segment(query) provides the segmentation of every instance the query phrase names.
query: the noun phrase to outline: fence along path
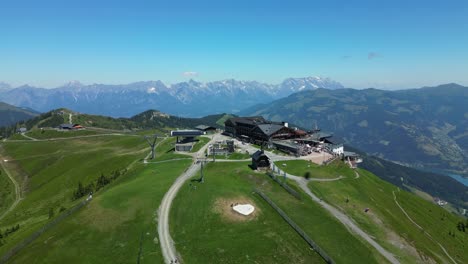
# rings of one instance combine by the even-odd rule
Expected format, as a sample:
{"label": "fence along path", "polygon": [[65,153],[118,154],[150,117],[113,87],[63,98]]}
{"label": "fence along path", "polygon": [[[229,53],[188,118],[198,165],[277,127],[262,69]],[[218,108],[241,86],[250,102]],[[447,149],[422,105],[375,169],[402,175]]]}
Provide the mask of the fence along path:
{"label": "fence along path", "polygon": [[273,207],[274,210],[278,212],[283,219],[305,240],[326,262],[330,264],[335,263],[330,256],[315,243],[297,224],[281,209],[271,200],[263,193],[260,191],[254,188],[254,192],[260,195],[269,205]]}
{"label": "fence along path", "polygon": [[71,209],[64,212],[50,222],[46,224],[40,229],[35,232],[8,251],[0,259],[0,264],[6,263],[8,260],[24,248],[30,244],[42,234],[59,223],[67,217],[84,206],[91,201],[91,199],[87,199],[81,202]]}
{"label": "fence along path", "polygon": [[281,181],[279,178],[283,177],[280,174],[279,176],[274,173],[276,172],[267,172],[267,175],[271,178],[281,186],[289,193],[297,199],[300,200],[302,200],[301,195],[296,191],[289,186],[285,181]]}

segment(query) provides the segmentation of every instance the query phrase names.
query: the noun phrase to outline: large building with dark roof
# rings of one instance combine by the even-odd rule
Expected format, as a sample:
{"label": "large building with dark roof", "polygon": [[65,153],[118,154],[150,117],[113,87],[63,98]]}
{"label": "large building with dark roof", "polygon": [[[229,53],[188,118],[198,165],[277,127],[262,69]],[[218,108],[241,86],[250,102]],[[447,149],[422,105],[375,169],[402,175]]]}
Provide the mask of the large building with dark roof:
{"label": "large building with dark roof", "polygon": [[237,117],[226,120],[225,125],[225,134],[242,139],[244,139],[247,141],[256,143],[263,142],[267,142],[274,139],[287,139],[300,137],[306,134],[304,131],[289,127],[287,123],[283,122],[274,122],[266,120],[262,117]]}

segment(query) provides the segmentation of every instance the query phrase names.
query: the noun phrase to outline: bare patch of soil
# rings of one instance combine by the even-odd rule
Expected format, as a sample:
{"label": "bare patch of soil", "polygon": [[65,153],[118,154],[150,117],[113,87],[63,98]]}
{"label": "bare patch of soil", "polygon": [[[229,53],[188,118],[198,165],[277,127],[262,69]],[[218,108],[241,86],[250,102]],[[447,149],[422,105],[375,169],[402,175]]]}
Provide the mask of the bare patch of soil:
{"label": "bare patch of soil", "polygon": [[[244,196],[239,196],[234,198],[219,198],[214,202],[212,210],[216,213],[220,214],[223,219],[230,222],[243,222],[255,220],[261,212],[253,200]],[[230,205],[234,206],[236,204],[249,204],[254,205],[255,209],[253,213],[247,216],[242,215],[234,210]]]}

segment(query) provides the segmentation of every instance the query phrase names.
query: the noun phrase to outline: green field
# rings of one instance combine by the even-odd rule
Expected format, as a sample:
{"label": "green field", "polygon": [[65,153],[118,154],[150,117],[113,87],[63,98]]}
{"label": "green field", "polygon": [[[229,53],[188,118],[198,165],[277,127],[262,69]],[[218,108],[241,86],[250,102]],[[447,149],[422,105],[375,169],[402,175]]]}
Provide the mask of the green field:
{"label": "green field", "polygon": [[10,206],[13,202],[15,198],[15,191],[13,183],[11,181],[1,166],[0,168],[0,215],[2,215]]}
{"label": "green field", "polygon": [[41,139],[60,138],[64,138],[82,136],[95,135],[100,133],[100,132],[93,130],[77,130],[65,131],[67,130],[62,131],[53,129],[42,129],[44,130],[37,129],[33,129],[35,130],[27,131],[26,135],[36,139]]}
{"label": "green field", "polygon": [[222,159],[237,160],[241,160],[250,159],[251,156],[250,155],[246,153],[235,152],[225,156],[227,155],[216,155],[216,159]]}
{"label": "green field", "polygon": [[25,197],[12,212],[7,215],[0,223],[1,230],[20,224],[20,230],[3,239],[4,245],[0,247],[0,256],[13,245],[17,243],[46,223],[49,219],[49,211],[53,210],[56,217],[60,208],[70,208],[79,201],[72,201],[72,197],[79,181],[85,185],[95,181],[102,174],[109,175],[111,171],[123,169],[145,156],[148,150],[141,138],[126,136],[101,136],[97,137],[52,141],[1,142],[0,152],[8,161],[5,166],[21,185]]}
{"label": "green field", "polygon": [[140,246],[140,239],[142,244],[141,251],[140,263],[163,263],[162,256],[158,242],[157,225],[155,221],[156,213],[163,196],[175,180],[191,162],[189,159],[185,161],[175,161],[158,164],[136,165],[133,170],[113,184],[104,192],[95,197],[92,202],[78,212],[70,216],[58,225],[41,236],[37,240],[14,257],[13,262],[23,263],[136,263]]}
{"label": "green field", "polygon": [[198,142],[194,144],[191,151],[190,152],[194,153],[201,149],[204,146],[210,141],[210,138],[206,137],[198,137]]}
{"label": "green field", "polygon": [[[13,211],[0,221],[0,231],[20,224],[19,230],[0,240],[0,255],[59,215],[61,209],[70,209],[84,198],[73,200],[73,193],[80,182],[84,185],[96,181],[101,174],[108,175],[117,170],[126,172],[95,193],[91,202],[42,235],[12,259],[11,263],[136,263],[141,250],[140,263],[163,263],[158,239],[156,218],[158,208],[163,196],[175,180],[192,162],[191,157],[173,152],[175,138],[159,138],[155,161],[169,161],[157,164],[143,164],[142,160],[149,152],[149,146],[142,137],[129,135],[97,135],[92,137],[72,138],[48,141],[8,141],[0,143],[0,155],[7,160],[5,166],[22,186],[23,199]],[[185,263],[324,263],[321,257],[259,196],[251,191],[256,187],[267,195],[284,211],[326,252],[338,263],[386,263],[385,259],[368,244],[349,232],[346,227],[305,194],[289,179],[288,184],[300,193],[303,199],[299,201],[263,173],[255,172],[248,167],[249,162],[219,162],[205,165],[205,183],[186,182],[178,194],[171,209],[170,230],[177,250]],[[360,177],[340,161],[326,167],[300,160],[276,162],[279,167],[291,174],[302,176],[309,170],[315,178],[345,178],[331,182],[310,182],[309,187],[319,197],[344,212],[386,249],[396,255],[402,263],[451,263],[437,243],[441,243],[458,263],[468,263],[467,234],[457,230],[457,223],[462,220],[437,206],[380,179],[367,171],[358,169]],[[14,199],[14,186],[0,167],[0,214],[10,206]],[[254,215],[244,218],[232,212],[230,203],[254,203],[256,210]],[[392,192],[395,192],[398,201],[411,217],[430,234],[430,239],[410,221],[395,203]],[[232,153],[228,159],[246,159],[245,153]]]}
{"label": "green field", "polygon": [[354,177],[354,172],[350,171],[348,166],[341,162],[335,162],[333,166],[321,166],[309,161],[303,160],[291,160],[287,161],[281,161],[275,162],[275,165],[284,171],[292,175],[300,176],[304,176],[308,171],[310,174],[310,178],[318,178],[327,179],[338,178],[339,176],[350,177]]}
{"label": "green field", "polygon": [[185,158],[190,158],[190,156],[184,154],[176,153],[174,149],[175,148],[175,144],[176,138],[174,137],[167,137],[169,138],[164,138],[158,139],[158,144],[156,148],[157,155],[155,157],[155,161],[160,161]]}
{"label": "green field", "polygon": [[[289,215],[300,226],[338,263],[375,263],[383,261],[379,255],[362,242],[353,236],[336,220],[321,208],[310,200],[298,201],[286,192],[264,174],[253,172],[248,166],[248,162],[240,163],[209,163],[206,167],[204,184],[196,184],[196,189],[190,187],[189,182],[181,189],[174,202],[170,217],[171,223],[171,233],[178,251],[186,263],[320,263],[324,262],[294,230],[259,196],[252,193],[254,187],[260,188]],[[253,203],[257,210],[255,215],[246,219],[235,216],[230,207],[231,203],[247,201]]]}
{"label": "green field", "polygon": [[[417,259],[421,262],[429,262],[429,258],[438,263],[445,262],[451,262],[436,243],[423,234],[414,224],[410,222],[394,201],[392,192],[395,191],[397,200],[415,222],[426,230],[435,241],[442,244],[453,258],[459,263],[468,263],[468,250],[464,247],[468,242],[468,234],[457,230],[457,223],[463,219],[449,213],[441,207],[420,198],[413,194],[402,190],[384,181],[367,171],[359,169],[360,178],[355,179],[353,170],[348,169],[348,173],[334,165],[315,169],[313,173],[322,174],[330,170],[339,170],[347,177],[341,180],[330,182],[312,182],[308,185],[314,193],[325,201],[339,208],[354,219],[357,223],[387,249],[399,256],[402,262],[413,262]],[[368,213],[363,212],[365,208],[371,209]]]}
{"label": "green field", "polygon": [[8,140],[32,140],[28,138],[23,136],[22,134],[16,133],[14,134],[12,134],[9,138],[8,136]]}

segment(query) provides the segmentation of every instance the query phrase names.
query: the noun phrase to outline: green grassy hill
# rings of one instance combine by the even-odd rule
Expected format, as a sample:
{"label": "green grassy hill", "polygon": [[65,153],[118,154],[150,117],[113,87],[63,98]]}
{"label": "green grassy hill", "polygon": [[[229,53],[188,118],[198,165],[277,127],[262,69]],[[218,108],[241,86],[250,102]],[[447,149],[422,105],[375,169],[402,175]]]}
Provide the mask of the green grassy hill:
{"label": "green grassy hill", "polygon": [[[451,262],[438,244],[439,242],[458,263],[466,263],[468,259],[468,251],[464,248],[468,241],[468,234],[457,229],[457,224],[464,219],[451,214],[439,206],[424,200],[412,194],[383,181],[366,171],[358,170],[361,178],[355,179],[351,172],[346,179],[332,182],[309,183],[310,189],[324,200],[340,208],[348,215],[352,216],[355,221],[387,248],[397,252],[405,262],[409,262],[413,259],[418,259],[423,262],[447,263]],[[406,216],[403,209],[413,221],[424,229],[427,235],[410,220]],[[371,209],[368,213],[363,212],[365,208]],[[397,202],[402,206],[403,210],[399,208]]]}
{"label": "green grassy hill", "polygon": [[[92,201],[43,234],[11,259],[10,263],[126,263],[130,262],[151,263],[162,263],[162,255],[158,239],[156,218],[158,208],[163,196],[175,180],[192,162],[191,157],[173,151],[174,138],[158,138],[156,161],[142,163],[150,150],[140,134],[107,133],[57,138],[55,134],[42,134],[45,140],[4,141],[0,143],[0,154],[5,167],[21,186],[21,200],[13,210],[0,220],[1,233],[18,225],[18,230],[0,238],[0,256],[24,239],[86,198],[88,190],[84,191],[84,197],[78,198],[80,182],[83,189],[91,188],[94,192]],[[176,248],[185,263],[324,263],[309,246],[264,200],[252,192],[253,188],[261,189],[326,252],[338,263],[385,263],[386,261],[374,248],[350,231],[317,203],[312,201],[292,180],[287,182],[301,194],[302,200],[296,199],[263,173],[251,171],[247,162],[207,163],[204,183],[186,182],[178,194],[171,209],[170,226]],[[468,262],[468,255],[464,249],[468,238],[467,233],[458,230],[457,224],[464,220],[447,212],[439,207],[380,179],[367,171],[359,169],[359,177],[340,161],[324,167],[310,164],[304,161],[286,161],[277,163],[281,168],[300,176],[310,170],[311,177],[328,179],[344,176],[341,180],[329,182],[312,182],[308,185],[314,193],[349,216],[386,249],[398,257],[404,263],[450,262],[438,243],[459,263]],[[0,215],[14,202],[13,187],[2,168],[0,182],[9,183],[0,187],[0,197],[6,197],[5,203],[0,204]],[[255,205],[256,211],[252,218],[243,218],[233,214],[230,204],[248,202]],[[426,234],[410,220],[408,216],[425,230]],[[371,208],[367,214],[363,208]]]}
{"label": "green grassy hill", "polygon": [[227,119],[230,115],[225,114],[211,115],[200,118],[184,118],[165,114],[155,110],[149,110],[129,118],[115,118],[103,116],[78,113],[67,109],[62,108],[41,114],[36,117],[12,126],[0,128],[0,134],[4,137],[12,136],[16,131],[16,127],[25,127],[29,130],[44,128],[55,128],[64,123],[70,123],[70,117],[73,124],[81,124],[89,129],[103,133],[116,132],[124,132],[146,130],[154,129],[156,133],[166,133],[172,129],[192,129],[199,125],[207,125],[219,128],[223,126],[222,121]]}
{"label": "green grassy hill", "polygon": [[[248,166],[248,162],[240,163],[210,163],[206,168],[205,183],[201,184],[192,183],[196,188],[187,186],[181,190],[176,199],[171,214],[171,232],[184,261],[188,263],[284,263],[288,262],[299,263],[324,263],[323,259],[313,252],[307,243],[263,200],[252,192],[254,187],[261,188],[275,202],[292,217],[294,221],[338,263],[380,263],[384,260],[366,244],[349,233],[341,224],[318,205],[309,200],[299,201],[287,193],[264,174],[253,172]],[[230,204],[237,203],[243,203],[248,202],[255,205],[257,211],[253,217],[243,218],[233,213]]]}
{"label": "green grassy hill", "polygon": [[74,206],[78,201],[73,199],[73,193],[77,188],[79,182],[86,186],[91,183],[96,183],[97,178],[102,174],[108,177],[116,170],[123,172],[129,166],[147,153],[146,143],[140,137],[132,136],[103,136],[83,139],[68,139],[52,141],[46,141],[2,142],[0,148],[1,157],[9,161],[3,163],[4,167],[13,175],[21,187],[22,200],[18,204],[15,209],[1,220],[0,231],[19,224],[22,229],[2,240],[6,245],[0,247],[1,254],[9,245],[13,245],[44,224],[48,221],[50,209],[57,215],[62,210]]}
{"label": "green grassy hill", "polygon": [[388,91],[373,89],[356,90],[352,89],[341,89],[335,90],[319,89],[311,91],[299,92],[265,105],[260,105],[241,112],[242,115],[260,115],[275,121],[286,121],[308,129],[312,128],[316,122],[323,130],[327,130],[342,138],[351,145],[373,155],[407,165],[429,169],[456,171],[457,174],[468,175],[468,115],[466,106],[468,99],[468,88],[455,84],[447,84],[442,86],[407,90]]}
{"label": "green grassy hill", "polygon": [[[286,171],[300,176],[309,171],[312,178],[335,178],[339,175],[344,176],[342,180],[323,182],[311,181],[308,185],[311,191],[326,202],[338,208],[347,215],[352,217],[357,224],[376,239],[382,246],[401,258],[402,263],[447,263],[451,262],[438,244],[439,242],[458,263],[466,263],[468,259],[468,252],[465,248],[468,238],[468,233],[458,229],[457,225],[461,222],[466,223],[465,219],[450,213],[433,202],[430,202],[385,181],[365,170],[359,168],[356,172],[340,162],[335,162],[328,166],[322,167],[307,167],[306,162],[287,161],[278,162],[278,166]],[[424,229],[427,235],[407,217],[403,210],[408,214],[411,219]],[[367,208],[371,209],[367,213],[363,210]]]}
{"label": "green grassy hill", "polygon": [[417,193],[422,191],[434,197],[438,197],[449,202],[459,209],[459,214],[462,208],[468,207],[468,187],[460,183],[449,176],[422,171],[404,166],[366,154],[353,148],[352,151],[356,151],[363,157],[364,162],[359,166],[377,175],[382,179],[395,185],[403,189]]}
{"label": "green grassy hill", "polygon": [[190,160],[184,161],[175,161],[153,165],[135,165],[134,169],[103,193],[98,195],[90,204],[75,214],[69,217],[37,240],[14,258],[12,262],[23,263],[64,263],[132,263],[137,261],[141,245],[140,263],[163,263],[161,251],[158,245],[155,218],[157,209],[164,194],[178,175],[190,164]]}
{"label": "green grassy hill", "polygon": [[20,121],[28,120],[29,119],[34,117],[38,115],[38,112],[33,111],[33,110],[16,107],[2,102],[0,102],[0,117],[1,115],[0,123],[0,127],[12,125]]}

